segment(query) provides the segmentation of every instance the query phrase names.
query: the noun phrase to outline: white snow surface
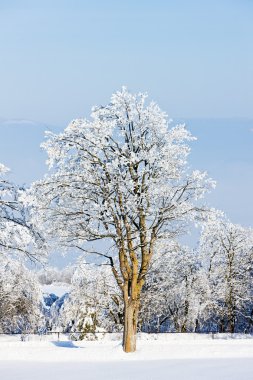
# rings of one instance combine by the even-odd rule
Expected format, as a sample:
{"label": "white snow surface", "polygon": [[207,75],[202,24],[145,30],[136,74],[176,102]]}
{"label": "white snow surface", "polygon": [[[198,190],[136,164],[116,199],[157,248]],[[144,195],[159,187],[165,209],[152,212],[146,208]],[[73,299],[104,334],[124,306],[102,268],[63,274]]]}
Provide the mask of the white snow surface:
{"label": "white snow surface", "polygon": [[251,336],[235,335],[233,339],[230,335],[217,335],[213,340],[211,335],[176,334],[167,334],[153,335],[141,334],[138,338],[138,347],[135,353],[127,354],[122,351],[120,336],[116,334],[105,337],[96,341],[78,341],[74,342],[67,340],[67,336],[60,335],[60,340],[48,340],[50,337],[31,337],[28,341],[22,342],[18,336],[0,336],[0,379],[7,380],[66,380],[70,379],[77,380],[93,380],[97,379],[110,380],[128,380],[132,379],[145,380],[173,379],[178,380],[196,380],[200,379],[207,380],[249,380],[253,378],[253,340]]}

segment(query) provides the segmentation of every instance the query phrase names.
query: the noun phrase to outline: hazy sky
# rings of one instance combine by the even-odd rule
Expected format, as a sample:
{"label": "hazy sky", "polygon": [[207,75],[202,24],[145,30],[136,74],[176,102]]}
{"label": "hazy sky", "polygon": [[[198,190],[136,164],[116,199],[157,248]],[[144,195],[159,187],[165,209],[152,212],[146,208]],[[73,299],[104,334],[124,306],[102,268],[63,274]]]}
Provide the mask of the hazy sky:
{"label": "hazy sky", "polygon": [[253,189],[253,0],[124,0],[0,0],[0,161],[12,169],[12,178],[19,183],[28,183],[41,177],[46,169],[44,163],[46,156],[38,149],[45,129],[60,130],[76,117],[89,116],[91,105],[108,103],[111,93],[125,85],[132,91],[145,91],[175,120],[186,121],[190,129],[199,140],[192,145],[190,164],[194,168],[205,170],[217,181],[217,188],[208,199],[209,204],[225,211],[232,221],[247,226],[252,225],[253,205],[252,197]]}
{"label": "hazy sky", "polygon": [[172,117],[240,117],[253,118],[253,1],[249,0],[173,0],[129,0],[125,1],[113,0],[21,0],[0,0],[0,46],[1,50],[0,69],[0,118],[21,118],[59,125],[66,125],[71,119],[87,114],[93,104],[106,102],[112,92],[123,84],[135,91],[147,91]]}

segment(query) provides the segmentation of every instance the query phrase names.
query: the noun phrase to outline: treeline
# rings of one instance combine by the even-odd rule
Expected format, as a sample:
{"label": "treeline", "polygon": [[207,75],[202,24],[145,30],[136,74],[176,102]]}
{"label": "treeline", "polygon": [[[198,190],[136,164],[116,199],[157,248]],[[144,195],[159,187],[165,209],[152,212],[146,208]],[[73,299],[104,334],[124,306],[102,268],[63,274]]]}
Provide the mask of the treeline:
{"label": "treeline", "polygon": [[[193,250],[174,242],[164,242],[158,246],[153,262],[148,273],[142,295],[138,324],[138,330],[145,332],[230,332],[253,333],[253,310],[252,231],[231,223],[223,218],[210,221],[203,226],[199,246]],[[17,332],[44,332],[50,330],[58,330],[71,333],[82,332],[77,336],[82,339],[88,334],[98,332],[117,332],[123,330],[124,311],[123,300],[109,266],[101,266],[87,263],[82,259],[74,266],[61,270],[50,268],[34,273],[18,261],[1,256],[0,305],[0,332],[12,333]],[[53,295],[43,297],[42,285],[60,282],[68,283],[70,287],[69,293],[60,298]]]}
{"label": "treeline", "polygon": [[[139,331],[150,332],[233,332],[249,333],[253,332],[253,280],[252,261],[253,257],[252,242],[252,230],[235,225],[224,219],[215,219],[203,226],[200,242],[198,249],[192,250],[174,243],[163,243],[157,251],[152,265],[148,273],[142,295],[138,326]],[[109,270],[105,272],[104,268],[83,265],[79,267],[73,279],[73,288],[59,313],[60,327],[65,331],[81,331],[85,332],[106,331],[121,331],[123,327],[123,301]]]}

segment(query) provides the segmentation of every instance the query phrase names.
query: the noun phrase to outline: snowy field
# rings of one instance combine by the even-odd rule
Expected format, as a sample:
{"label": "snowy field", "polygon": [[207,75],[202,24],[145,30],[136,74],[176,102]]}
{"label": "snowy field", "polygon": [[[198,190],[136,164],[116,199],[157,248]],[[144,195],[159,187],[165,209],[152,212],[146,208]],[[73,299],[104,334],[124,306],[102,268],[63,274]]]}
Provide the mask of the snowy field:
{"label": "snowy field", "polygon": [[249,380],[253,378],[253,339],[248,336],[237,336],[237,339],[232,339],[228,336],[212,339],[211,336],[186,334],[182,335],[173,334],[149,335],[142,334],[139,338],[137,352],[132,354],[124,354],[117,336],[109,340],[104,339],[92,342],[83,341],[73,342],[67,340],[51,341],[44,338],[40,340],[33,339],[23,342],[18,340],[18,337],[11,337],[1,336],[0,341],[0,380],[7,380],[93,380],[97,379],[110,380],[128,380],[132,379],[145,380],[171,379],[180,380],[195,380],[199,379],[206,380]]}

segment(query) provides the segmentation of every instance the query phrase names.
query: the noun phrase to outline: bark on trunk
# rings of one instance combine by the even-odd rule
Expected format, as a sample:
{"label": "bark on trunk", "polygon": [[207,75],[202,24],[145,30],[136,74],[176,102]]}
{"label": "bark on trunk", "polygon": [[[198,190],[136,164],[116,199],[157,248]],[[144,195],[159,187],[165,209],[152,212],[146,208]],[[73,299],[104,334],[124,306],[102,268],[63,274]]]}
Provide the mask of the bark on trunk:
{"label": "bark on trunk", "polygon": [[127,353],[136,351],[136,343],[137,325],[139,309],[139,305],[137,301],[130,300],[130,301],[125,302],[124,319],[124,324],[123,345],[123,350]]}

